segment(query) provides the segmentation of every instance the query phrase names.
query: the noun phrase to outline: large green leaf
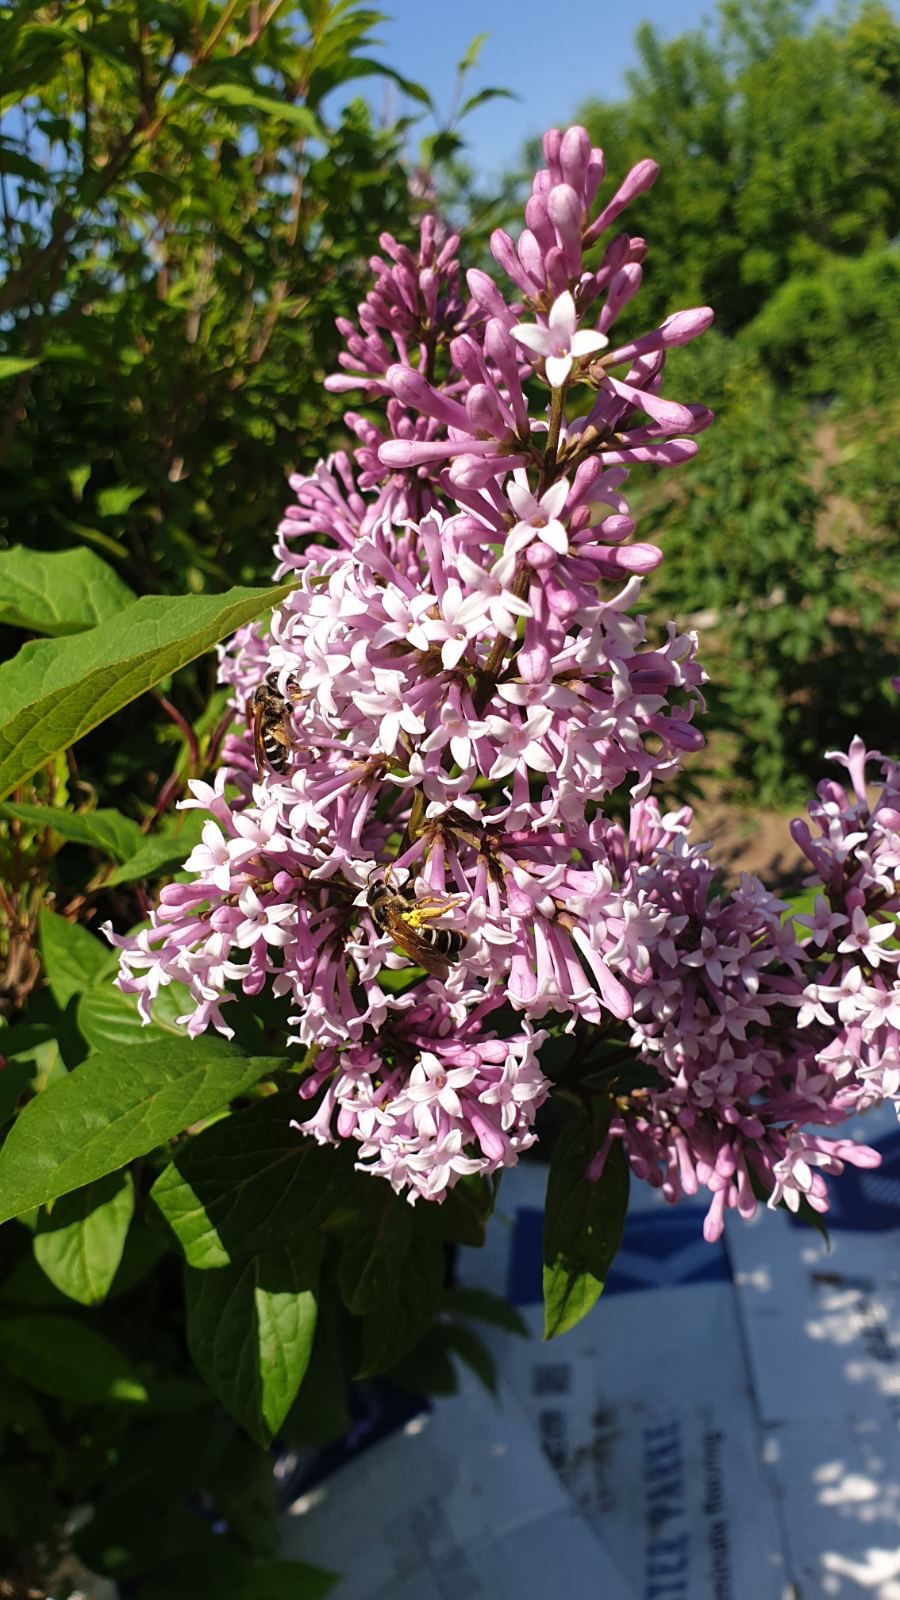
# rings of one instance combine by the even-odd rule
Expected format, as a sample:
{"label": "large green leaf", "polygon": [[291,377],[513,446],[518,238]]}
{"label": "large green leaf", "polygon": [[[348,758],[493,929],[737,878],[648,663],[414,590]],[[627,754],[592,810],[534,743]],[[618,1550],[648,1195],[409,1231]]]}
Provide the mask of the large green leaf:
{"label": "large green leaf", "polygon": [[0,1317],[0,1359],[8,1372],[43,1393],[82,1404],[110,1402],[147,1402],[147,1392],[130,1363],[110,1342],[74,1317],[53,1313],[33,1313]]}
{"label": "large green leaf", "polygon": [[288,1414],[309,1362],[315,1328],[317,1259],[309,1249],[297,1251],[274,1246],[237,1264],[209,1272],[186,1267],[187,1337],[193,1360],[212,1391],[259,1444],[266,1446]]}
{"label": "large green leaf", "polygon": [[347,1164],[290,1125],[298,1110],[296,1094],[279,1094],[265,1099],[201,1132],[180,1150],[152,1187],[151,1195],[177,1237],[191,1268],[220,1269],[244,1255],[261,1252],[273,1241],[284,1242],[317,1227],[341,1202],[352,1180]]}
{"label": "large green leaf", "polygon": [[420,1231],[414,1238],[392,1292],[362,1317],[362,1353],[358,1376],[364,1378],[386,1370],[409,1352],[425,1333],[440,1307],[443,1290],[446,1263],[444,1247],[432,1234]]}
{"label": "large green leaf", "polygon": [[[357,1177],[357,1188],[362,1191],[359,1223],[344,1240],[339,1271],[339,1287],[344,1304],[353,1315],[360,1316],[377,1309],[383,1302],[396,1296],[405,1273],[407,1258],[413,1240],[415,1221],[413,1210],[385,1183],[366,1177]],[[434,1240],[435,1248],[443,1255],[443,1246]]]}
{"label": "large green leaf", "polygon": [[59,552],[46,552],[15,546],[0,553],[0,623],[51,636],[71,634],[103,624],[135,599],[134,594],[110,566],[90,550],[82,548]]}
{"label": "large green leaf", "polygon": [[[105,1053],[116,1048],[124,1049],[143,1048],[151,1044],[161,1044],[166,1039],[186,1040],[187,1036],[185,1027],[174,1020],[192,1008],[189,993],[183,984],[171,984],[162,988],[154,1000],[152,1021],[146,1024],[139,1015],[136,995],[123,993],[110,982],[104,982],[85,990],[78,1003],[76,1018],[79,1031],[93,1052]],[[209,1039],[216,1051],[228,1048],[219,1036],[210,1034]]]}
{"label": "large green leaf", "polygon": [[282,601],[291,585],[261,589],[236,588],[217,596],[145,597],[127,607],[102,626],[71,637],[27,643],[17,656],[0,668],[0,799],[56,754],[240,626]]}
{"label": "large green leaf", "polygon": [[134,1208],[134,1187],[129,1173],[115,1172],[59,1199],[39,1213],[33,1248],[36,1260],[50,1281],[66,1296],[84,1305],[97,1304],[106,1298],[120,1265]]}
{"label": "large green leaf", "polygon": [[42,906],[39,918],[40,949],[46,975],[53,998],[63,1009],[73,997],[91,987],[102,973],[115,963],[115,954],[107,944],[84,928]]}
{"label": "large green leaf", "polygon": [[191,810],[179,817],[179,825],[150,835],[143,835],[139,846],[105,881],[108,887],[169,874],[180,869],[200,839],[203,825],[208,820],[200,810]]}
{"label": "large green leaf", "polygon": [[33,827],[51,829],[65,839],[97,848],[121,862],[136,854],[146,840],[137,823],[113,809],[77,812],[47,805],[5,802],[0,805],[0,816],[18,819]]}
{"label": "large green leaf", "polygon": [[273,1058],[244,1058],[217,1041],[205,1039],[194,1041],[176,1039],[135,1051],[94,1055],[33,1100],[21,1114],[0,1151],[0,1222],[113,1172],[216,1111],[274,1069]]}
{"label": "large green leaf", "polygon": [[597,1147],[598,1133],[591,1117],[579,1113],[563,1127],[551,1154],[545,1214],[543,1286],[545,1319],[544,1338],[552,1338],[575,1326],[590,1310],[604,1289],[607,1273],[620,1244],[628,1201],[629,1171],[620,1141],[614,1139],[599,1181],[589,1183],[585,1175]]}

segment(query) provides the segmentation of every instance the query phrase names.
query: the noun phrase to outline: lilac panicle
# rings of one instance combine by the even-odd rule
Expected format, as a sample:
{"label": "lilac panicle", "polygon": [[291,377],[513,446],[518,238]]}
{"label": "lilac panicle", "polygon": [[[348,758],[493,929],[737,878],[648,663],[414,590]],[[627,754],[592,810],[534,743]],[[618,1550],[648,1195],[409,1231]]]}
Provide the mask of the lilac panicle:
{"label": "lilac panicle", "polygon": [[[713,892],[713,866],[688,837],[689,812],[662,816],[653,793],[703,741],[693,719],[704,707],[695,636],[672,625],[652,639],[635,606],[663,552],[639,540],[623,490],[632,464],[667,468],[690,460],[711,413],[662,393],[667,351],[701,334],[713,317],[706,307],[673,313],[657,328],[617,341],[616,322],[639,294],[646,241],[613,227],[657,175],[648,159],[605,193],[604,157],[579,127],[548,133],[518,240],[496,232],[491,251],[510,289],[480,269],[461,274],[457,238],[426,216],[415,249],[383,235],[369,295],[339,327],[346,345],[327,387],[359,396],[345,422],[358,444],[290,481],[295,498],[277,530],[276,574],[296,582],[267,629],[244,627],[219,655],[237,719],[213,785],[194,782],[188,804],[209,813],[184,881],[164,888],[148,927],[121,940],[120,988],[136,995],[145,1020],[161,987],[182,985],[187,1032],[230,1031],[229,1007],[266,989],[287,1003],[291,1044],[305,1052],[298,1128],[321,1142],[355,1141],[359,1165],[414,1200],[441,1200],[456,1181],[511,1165],[535,1141],[534,1116],[552,1088],[538,1061],[547,1026],[572,1034],[582,1054],[625,1035],[651,1086],[620,1095],[588,1175],[598,1177],[613,1139],[622,1140],[633,1170],[673,1199],[708,1190],[707,1237],[716,1237],[728,1207],[749,1216],[759,1196],[824,1209],[824,1173],[872,1156],[862,1146],[814,1133],[897,1091],[896,955],[884,930],[896,909],[896,775],[885,780],[888,799],[873,816],[828,787],[813,815],[823,837],[800,836],[825,892],[805,934],[754,878],[726,897]],[[265,681],[283,743],[259,769],[251,728],[255,693]],[[628,826],[610,821],[604,807],[615,790],[631,804]]]}

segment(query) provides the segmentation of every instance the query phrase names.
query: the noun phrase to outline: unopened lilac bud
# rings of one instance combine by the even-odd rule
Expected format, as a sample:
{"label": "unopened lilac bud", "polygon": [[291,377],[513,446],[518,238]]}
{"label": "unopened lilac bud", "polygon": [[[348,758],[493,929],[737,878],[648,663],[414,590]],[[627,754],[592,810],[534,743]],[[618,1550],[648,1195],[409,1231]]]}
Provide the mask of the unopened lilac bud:
{"label": "unopened lilac bud", "polygon": [[508,322],[512,315],[497,287],[489,275],[479,269],[472,268],[466,273],[466,281],[472,298],[480,308],[493,317],[505,318]]}
{"label": "unopened lilac bud", "polygon": [[544,264],[547,282],[556,296],[564,293],[568,290],[569,274],[565,252],[558,246],[554,246],[547,254]]}
{"label": "unopened lilac bud", "polygon": [[581,242],[583,211],[580,199],[574,188],[566,184],[554,186],[547,198],[548,213],[559,237],[569,273],[574,276],[581,269]]}
{"label": "unopened lilac bud", "polygon": [[619,548],[614,548],[603,552],[603,565],[613,573],[626,572],[644,575],[656,570],[663,562],[663,551],[654,545],[642,543],[637,543]]}
{"label": "unopened lilac bud", "polygon": [[577,124],[567,129],[561,141],[559,157],[564,183],[570,186],[579,196],[583,196],[586,175],[592,152],[590,138],[586,130]]}
{"label": "unopened lilac bud", "polygon": [[557,553],[548,546],[539,541],[535,541],[528,549],[525,554],[525,559],[534,570],[538,571],[554,566],[558,558]]}
{"label": "unopened lilac bud", "polygon": [[504,230],[498,229],[491,234],[490,247],[495,259],[507,275],[526,295],[531,296],[543,286],[541,282],[530,279],[519,262],[512,239]]}
{"label": "unopened lilac bud", "polygon": [[524,465],[524,457],[499,455],[478,456],[471,453],[471,449],[488,446],[493,452],[497,450],[496,440],[486,441],[472,441],[470,452],[458,455],[449,470],[448,477],[454,486],[470,489],[480,489],[494,482],[501,472],[514,470]]}
{"label": "unopened lilac bud", "polygon": [[586,209],[590,207],[594,200],[605,175],[605,158],[603,150],[597,146],[591,150],[584,185],[584,196]]}
{"label": "unopened lilac bud", "polygon": [[496,390],[486,384],[480,383],[473,386],[466,395],[465,410],[471,423],[478,431],[492,434],[499,437],[509,432],[509,424],[503,413]]}
{"label": "unopened lilac bud", "polygon": [[693,420],[692,414],[686,406],[651,393],[644,389],[636,389],[631,385],[609,377],[606,381],[615,394],[647,413],[656,422],[673,431],[690,427]]}
{"label": "unopened lilac bud", "polygon": [[643,268],[638,263],[630,263],[617,271],[610,283],[606,301],[599,322],[600,331],[606,333],[626,304],[633,298],[640,288],[643,274]]}
{"label": "unopened lilac bud", "polygon": [[697,454],[699,447],[691,438],[662,441],[657,444],[645,444],[634,447],[601,452],[600,458],[604,464],[612,465],[627,464],[649,464],[665,466],[675,466],[693,458]]}
{"label": "unopened lilac bud", "polygon": [[701,307],[674,313],[663,322],[660,330],[664,337],[666,347],[682,345],[693,340],[709,328],[714,320],[715,313],[711,307]]}
{"label": "unopened lilac bud", "polygon": [[654,161],[647,158],[636,164],[627,175],[616,192],[590,228],[585,238],[585,244],[592,242],[599,238],[602,234],[630,203],[651,188],[659,172],[659,165]]}
{"label": "unopened lilac bud", "polygon": [[460,335],[450,342],[450,355],[454,366],[469,386],[488,382],[488,373],[480,351],[474,339],[468,335]]}
{"label": "unopened lilac bud", "polygon": [[460,244],[460,234],[452,233],[446,238],[435,263],[435,269],[439,272],[447,271],[448,275],[457,268],[456,258]]}
{"label": "unopened lilac bud", "polygon": [[386,380],[394,394],[403,403],[448,426],[467,428],[468,419],[465,407],[433,388],[418,370],[398,363],[390,367],[386,374]]}
{"label": "unopened lilac bud", "polygon": [[543,284],[545,274],[544,267],[544,253],[534,234],[527,228],[522,230],[517,245],[517,251],[519,259],[526,272],[536,284]]}
{"label": "unopened lilac bud", "polygon": [[532,194],[526,203],[525,210],[525,224],[533,233],[544,251],[549,249],[557,242],[548,213],[548,196]]}
{"label": "unopened lilac bud", "polygon": [[422,219],[420,226],[420,259],[423,265],[431,262],[433,258],[436,235],[436,216],[432,213],[427,213]]}
{"label": "unopened lilac bud", "polygon": [[439,280],[433,270],[426,268],[419,273],[418,282],[419,288],[428,318],[432,323],[435,319],[437,307]]}
{"label": "unopened lilac bud", "polygon": [[542,144],[547,167],[554,183],[559,183],[562,178],[562,171],[560,163],[560,155],[563,136],[560,129],[551,128],[544,134]]}
{"label": "unopened lilac bud", "polygon": [[628,537],[634,531],[635,525],[634,521],[630,516],[616,513],[603,519],[598,525],[598,529],[605,542],[616,544],[621,542]]}

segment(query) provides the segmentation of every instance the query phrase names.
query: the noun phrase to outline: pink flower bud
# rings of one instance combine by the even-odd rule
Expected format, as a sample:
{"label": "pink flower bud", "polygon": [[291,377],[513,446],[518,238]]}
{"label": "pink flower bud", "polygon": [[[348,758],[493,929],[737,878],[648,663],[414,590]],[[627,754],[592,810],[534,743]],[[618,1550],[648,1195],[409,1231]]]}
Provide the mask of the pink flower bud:
{"label": "pink flower bud", "polygon": [[585,237],[585,245],[595,242],[611,224],[632,201],[651,188],[659,173],[659,165],[651,159],[645,158],[633,167],[609,202],[589,229]]}
{"label": "pink flower bud", "polygon": [[498,229],[491,234],[490,247],[495,259],[510,279],[529,297],[543,287],[541,280],[532,280],[524,270],[517,257],[513,241],[504,230]]}
{"label": "pink flower bud", "polygon": [[570,186],[579,196],[583,196],[585,179],[592,154],[590,138],[586,130],[577,124],[568,128],[564,134],[560,146],[559,157],[564,183]]}
{"label": "pink flower bud", "polygon": [[559,183],[562,176],[560,158],[563,136],[560,130],[556,128],[551,128],[544,134],[542,143],[545,160],[552,179],[554,183]]}
{"label": "pink flower bud", "polygon": [[555,228],[560,240],[568,273],[573,277],[579,272],[581,263],[582,204],[574,188],[562,183],[551,190],[547,200],[549,217]]}
{"label": "pink flower bud", "polygon": [[470,422],[476,430],[493,434],[499,438],[510,431],[495,389],[481,382],[472,387],[466,397],[465,410]]}
{"label": "pink flower bud", "polygon": [[393,392],[403,403],[448,426],[457,427],[468,430],[469,423],[465,407],[434,389],[418,370],[399,364],[390,367],[386,374],[386,380]]}
{"label": "pink flower bud", "polygon": [[517,246],[518,257],[525,271],[536,284],[543,285],[545,273],[544,264],[544,253],[534,234],[526,227],[520,235]]}
{"label": "pink flower bud", "polygon": [[485,272],[474,268],[467,271],[466,278],[469,291],[475,303],[491,316],[508,321],[512,320],[513,315],[493,281]]}

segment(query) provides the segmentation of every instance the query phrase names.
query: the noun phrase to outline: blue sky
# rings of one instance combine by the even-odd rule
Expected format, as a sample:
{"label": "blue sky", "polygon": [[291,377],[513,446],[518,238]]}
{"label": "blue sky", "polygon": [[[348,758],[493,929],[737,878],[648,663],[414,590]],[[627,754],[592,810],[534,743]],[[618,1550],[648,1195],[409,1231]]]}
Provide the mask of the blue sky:
{"label": "blue sky", "polygon": [[[519,101],[500,99],[474,111],[464,124],[470,160],[480,178],[495,177],[513,165],[527,137],[571,120],[580,102],[592,96],[615,98],[624,91],[624,72],[637,61],[633,40],[640,21],[649,20],[663,37],[672,37],[688,28],[711,26],[716,0],[380,0],[390,19],[376,29],[383,46],[377,54],[390,66],[425,85],[442,112],[446,112],[453,93],[456,63],[476,34],[489,33],[475,69],[469,74],[468,92],[491,84],[514,90]],[[813,15],[833,11],[831,0],[813,0]],[[427,118],[422,131],[432,131]]]}
{"label": "blue sky", "polygon": [[392,18],[376,29],[383,42],[379,57],[405,75],[424,84],[442,112],[449,106],[455,79],[455,65],[475,35],[489,32],[477,65],[469,76],[469,92],[490,84],[510,88],[520,96],[519,101],[498,100],[474,111],[464,125],[470,159],[480,176],[491,177],[512,164],[526,138],[552,125],[570,121],[579,103],[590,96],[615,97],[623,91],[625,70],[636,61],[633,40],[637,25],[646,18],[666,37],[701,24],[714,6],[699,0],[584,0],[383,0],[383,9]]}

